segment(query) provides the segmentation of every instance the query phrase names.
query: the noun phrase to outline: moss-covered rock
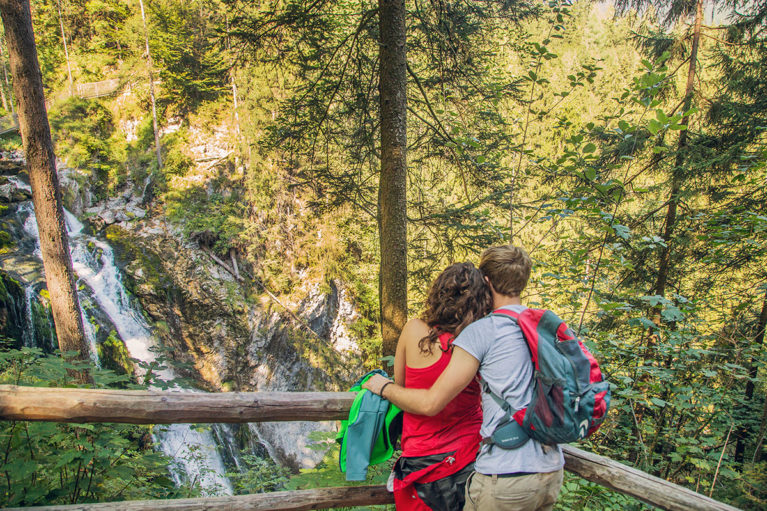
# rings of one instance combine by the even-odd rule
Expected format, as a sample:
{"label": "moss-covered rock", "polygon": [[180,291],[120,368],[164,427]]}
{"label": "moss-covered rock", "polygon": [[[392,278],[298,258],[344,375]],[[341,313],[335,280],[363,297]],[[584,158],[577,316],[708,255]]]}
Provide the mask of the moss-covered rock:
{"label": "moss-covered rock", "polygon": [[22,346],[23,331],[26,320],[24,314],[24,290],[20,283],[4,272],[0,271],[0,335],[11,340],[11,345],[17,348]]}
{"label": "moss-covered rock", "polygon": [[100,363],[102,367],[113,370],[118,374],[126,374],[132,376],[134,373],[134,366],[130,356],[123,342],[119,337],[115,330],[111,330],[107,338],[102,342],[97,345],[97,349]]}

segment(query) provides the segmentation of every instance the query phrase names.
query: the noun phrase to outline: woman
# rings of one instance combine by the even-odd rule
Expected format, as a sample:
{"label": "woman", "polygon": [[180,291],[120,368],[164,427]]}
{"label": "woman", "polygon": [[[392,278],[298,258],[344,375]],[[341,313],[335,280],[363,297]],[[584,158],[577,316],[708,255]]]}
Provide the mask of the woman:
{"label": "woman", "polygon": [[[464,504],[464,491],[466,480],[472,470],[480,438],[479,431],[482,420],[479,383],[475,379],[436,416],[430,417],[403,413],[402,453],[393,470],[393,487],[397,509],[436,510],[461,510]],[[492,301],[490,292],[479,270],[469,262],[453,264],[441,273],[431,286],[426,302],[426,310],[421,318],[410,320],[405,326],[399,339],[395,357],[394,372],[395,382],[406,387],[429,389],[446,367],[452,354],[452,341],[467,325],[491,312]]]}

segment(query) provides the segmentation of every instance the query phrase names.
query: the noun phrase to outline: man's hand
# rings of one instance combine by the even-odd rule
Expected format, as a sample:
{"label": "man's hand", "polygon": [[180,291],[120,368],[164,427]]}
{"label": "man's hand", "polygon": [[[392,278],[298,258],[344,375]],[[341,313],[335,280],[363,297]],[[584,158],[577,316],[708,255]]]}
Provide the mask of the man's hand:
{"label": "man's hand", "polygon": [[362,386],[362,387],[377,395],[381,396],[381,390],[386,383],[393,383],[391,379],[386,378],[379,374],[373,374]]}

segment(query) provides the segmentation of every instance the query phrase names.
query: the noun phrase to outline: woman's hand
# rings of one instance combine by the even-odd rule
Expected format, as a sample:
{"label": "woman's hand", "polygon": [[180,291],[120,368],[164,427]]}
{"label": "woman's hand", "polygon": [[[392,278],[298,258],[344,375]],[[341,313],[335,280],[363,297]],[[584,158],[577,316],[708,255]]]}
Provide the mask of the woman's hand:
{"label": "woman's hand", "polygon": [[393,383],[391,379],[384,377],[379,374],[373,374],[362,386],[363,388],[368,390],[373,393],[380,396],[382,388],[388,383]]}

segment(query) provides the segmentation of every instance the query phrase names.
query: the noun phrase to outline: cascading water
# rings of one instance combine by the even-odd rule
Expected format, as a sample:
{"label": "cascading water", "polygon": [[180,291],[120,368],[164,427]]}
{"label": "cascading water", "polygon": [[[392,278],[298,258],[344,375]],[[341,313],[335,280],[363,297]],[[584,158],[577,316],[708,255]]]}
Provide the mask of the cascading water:
{"label": "cascading water", "polygon": [[[158,362],[155,350],[155,342],[142,315],[128,295],[122,283],[122,277],[114,261],[114,255],[111,246],[93,237],[82,233],[83,225],[70,213],[65,211],[67,226],[70,237],[70,250],[74,269],[80,279],[87,284],[99,306],[112,322],[131,356],[148,364]],[[175,466],[171,467],[171,475],[177,484],[187,481],[199,483],[206,495],[233,494],[231,483],[225,475],[225,466],[209,430],[197,430],[187,423],[156,427],[155,440],[162,452],[174,459]],[[36,222],[31,203],[21,204],[18,211],[28,211],[29,215],[24,224],[25,231],[39,241]],[[162,380],[171,381],[175,379],[175,373],[169,368],[152,371]],[[34,254],[40,258],[39,242]],[[171,390],[188,391],[175,385]],[[95,353],[95,335],[91,343]],[[84,323],[91,324],[84,317]],[[136,370],[141,375],[141,368]]]}
{"label": "cascading water", "polygon": [[33,319],[33,300],[36,293],[32,285],[27,285],[25,288],[25,313],[26,327],[23,332],[22,339],[23,345],[27,347],[32,347],[36,346],[35,339],[35,327]]}
{"label": "cascading water", "polygon": [[81,312],[83,323],[84,334],[88,343],[90,350],[90,356],[92,361],[99,367],[101,367],[98,355],[96,337],[96,331],[94,326],[89,319],[90,319],[83,308],[81,308]]}

